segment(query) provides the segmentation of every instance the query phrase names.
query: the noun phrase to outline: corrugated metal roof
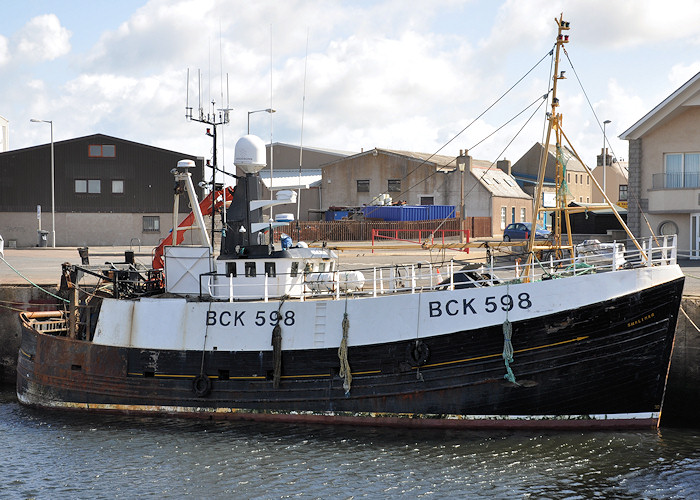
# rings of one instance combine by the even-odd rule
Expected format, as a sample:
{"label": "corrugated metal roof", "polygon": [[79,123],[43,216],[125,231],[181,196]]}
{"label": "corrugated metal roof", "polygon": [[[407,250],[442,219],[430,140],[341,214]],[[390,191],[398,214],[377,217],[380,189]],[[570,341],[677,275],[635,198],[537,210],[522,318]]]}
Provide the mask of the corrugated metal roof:
{"label": "corrugated metal roof", "polygon": [[270,181],[270,170],[264,170],[259,173],[261,179],[267,188],[272,190],[289,189],[297,189],[299,188],[306,189],[320,185],[322,177],[322,169],[303,169],[300,174],[299,169],[274,169],[272,179]]}

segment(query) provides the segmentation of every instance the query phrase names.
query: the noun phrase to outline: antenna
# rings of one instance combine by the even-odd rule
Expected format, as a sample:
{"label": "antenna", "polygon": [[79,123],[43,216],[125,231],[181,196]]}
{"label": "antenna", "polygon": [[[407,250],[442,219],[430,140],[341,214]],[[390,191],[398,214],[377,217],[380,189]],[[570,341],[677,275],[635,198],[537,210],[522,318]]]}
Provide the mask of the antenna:
{"label": "antenna", "polygon": [[[211,193],[212,215],[212,227],[211,229],[212,253],[213,251],[215,228],[215,215],[214,210],[216,199],[216,172],[218,168],[217,157],[217,126],[229,124],[229,111],[232,110],[228,107],[216,109],[214,100],[211,101],[211,113],[204,114],[202,106],[201,93],[201,70],[198,69],[198,83],[199,93],[198,97],[199,107],[199,118],[192,117],[191,108],[186,107],[186,119],[212,126],[206,129],[206,134],[213,138],[213,153],[212,164],[207,163],[212,169]],[[187,93],[189,94],[189,68],[188,71],[188,78]],[[189,102],[189,96],[188,94],[187,105]],[[225,197],[225,191],[223,195]]]}
{"label": "antenna", "polygon": [[189,78],[190,80],[189,72],[189,68],[187,68],[186,90],[186,113],[185,118],[187,119],[191,119],[192,115],[192,109],[189,105]]}
{"label": "antenna", "polygon": [[299,166],[299,179],[297,203],[297,241],[300,237],[299,218],[300,214],[301,192],[302,161],[303,153],[303,140],[304,118],[305,107],[306,91],[307,64],[308,60],[308,52],[309,30],[307,27],[307,37],[305,61],[304,75],[303,90],[302,107],[301,128],[300,143]]}

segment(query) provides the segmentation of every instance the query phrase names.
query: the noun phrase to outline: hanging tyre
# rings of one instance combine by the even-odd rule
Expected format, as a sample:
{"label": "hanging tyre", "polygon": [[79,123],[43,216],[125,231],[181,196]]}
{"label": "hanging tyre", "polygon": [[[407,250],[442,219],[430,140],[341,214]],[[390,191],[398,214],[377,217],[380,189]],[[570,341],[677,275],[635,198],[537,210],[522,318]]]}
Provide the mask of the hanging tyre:
{"label": "hanging tyre", "polygon": [[417,340],[408,344],[407,349],[407,360],[410,365],[415,367],[422,366],[426,363],[430,355],[430,351],[428,345],[421,341]]}
{"label": "hanging tyre", "polygon": [[207,396],[211,390],[211,381],[206,375],[200,374],[194,378],[192,386],[193,391],[197,397],[202,397]]}

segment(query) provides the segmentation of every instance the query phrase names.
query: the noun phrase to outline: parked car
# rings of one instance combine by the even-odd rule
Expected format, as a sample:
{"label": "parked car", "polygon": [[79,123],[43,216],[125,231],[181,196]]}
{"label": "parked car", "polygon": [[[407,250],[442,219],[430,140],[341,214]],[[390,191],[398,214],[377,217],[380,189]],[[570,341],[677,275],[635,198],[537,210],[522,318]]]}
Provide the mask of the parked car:
{"label": "parked car", "polygon": [[[520,222],[516,223],[511,223],[505,228],[503,236],[503,241],[520,240],[524,240],[530,238],[532,224],[528,222]],[[535,239],[546,239],[550,237],[551,233],[552,232],[541,227],[536,227]]]}

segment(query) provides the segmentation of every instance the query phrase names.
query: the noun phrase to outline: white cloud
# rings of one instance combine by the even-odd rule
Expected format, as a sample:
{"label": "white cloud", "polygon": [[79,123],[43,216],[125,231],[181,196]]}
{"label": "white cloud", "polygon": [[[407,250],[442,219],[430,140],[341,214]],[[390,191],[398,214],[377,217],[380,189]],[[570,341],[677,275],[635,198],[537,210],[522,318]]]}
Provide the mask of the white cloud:
{"label": "white cloud", "polygon": [[5,36],[0,35],[0,67],[8,63],[10,59],[10,54],[8,40]]}
{"label": "white cloud", "polygon": [[669,82],[676,87],[680,87],[699,72],[700,72],[700,61],[696,61],[689,64],[677,64],[672,67],[669,74]]}
{"label": "white cloud", "polygon": [[17,58],[34,61],[46,61],[53,60],[69,53],[71,49],[70,40],[71,32],[62,26],[57,16],[53,14],[47,14],[32,18],[14,37]]}

